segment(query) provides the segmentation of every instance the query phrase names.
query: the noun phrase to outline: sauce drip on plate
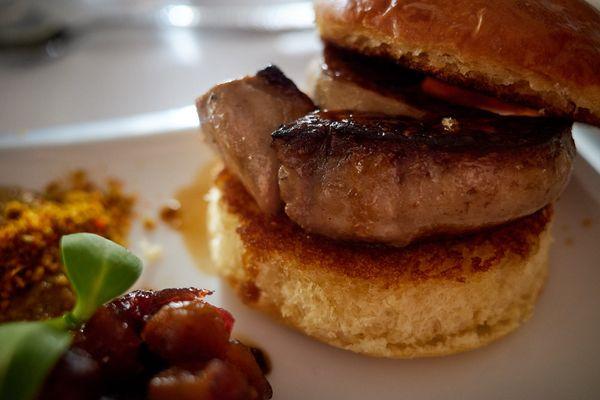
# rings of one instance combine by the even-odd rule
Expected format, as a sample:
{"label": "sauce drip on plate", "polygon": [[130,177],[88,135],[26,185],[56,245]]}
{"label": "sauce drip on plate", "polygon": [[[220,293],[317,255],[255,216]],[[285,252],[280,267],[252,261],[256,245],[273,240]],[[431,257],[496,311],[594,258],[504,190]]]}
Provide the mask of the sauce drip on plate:
{"label": "sauce drip on plate", "polygon": [[198,267],[207,272],[211,272],[211,264],[209,254],[209,240],[206,223],[206,219],[207,203],[205,197],[212,184],[212,179],[215,171],[221,165],[217,160],[205,164],[197,173],[193,181],[188,185],[181,188],[176,192],[175,197],[180,205],[177,230],[181,235],[187,249],[190,255]]}

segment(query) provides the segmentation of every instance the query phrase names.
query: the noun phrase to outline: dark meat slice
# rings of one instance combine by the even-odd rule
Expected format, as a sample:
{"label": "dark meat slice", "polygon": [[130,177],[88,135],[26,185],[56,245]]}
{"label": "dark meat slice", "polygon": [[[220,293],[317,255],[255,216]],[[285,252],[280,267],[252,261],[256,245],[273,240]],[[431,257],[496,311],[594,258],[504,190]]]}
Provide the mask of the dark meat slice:
{"label": "dark meat slice", "polygon": [[543,118],[485,116],[458,118],[442,118],[420,121],[410,118],[346,112],[315,112],[277,130],[273,135],[275,149],[282,165],[279,174],[280,191],[287,215],[307,231],[339,239],[386,243],[401,246],[423,237],[461,233],[499,224],[530,214],[556,199],[565,187],[571,172],[575,150],[568,122]]}
{"label": "dark meat slice", "polygon": [[[348,110],[383,113],[389,115],[401,115],[422,118],[436,109],[439,102],[426,98],[420,90],[420,86],[425,77],[423,73],[404,68],[389,60],[377,57],[362,56],[348,50],[326,43],[323,52],[323,60],[315,74],[314,99],[319,108],[329,110]],[[448,108],[447,104],[441,103],[441,107]]]}
{"label": "dark meat slice", "polygon": [[392,60],[382,57],[364,55],[326,43],[323,53],[323,61],[316,75],[314,93],[315,101],[321,109],[334,110],[349,110],[384,113],[390,115],[403,115],[418,118],[425,118],[441,114],[456,116],[483,115],[485,110],[505,115],[525,115],[536,116],[540,114],[538,107],[534,109],[503,102],[480,93],[450,85],[422,72],[411,69]]}
{"label": "dark meat slice", "polygon": [[274,213],[280,208],[280,201],[277,183],[277,173],[279,164],[271,147],[271,133],[280,126],[301,117],[315,108],[311,100],[304,94],[275,66],[269,66],[252,76],[217,85],[196,101],[202,132],[218,151],[228,169],[241,180],[247,190],[255,199],[262,210],[267,213]]}
{"label": "dark meat slice", "polygon": [[316,76],[314,93],[315,101],[321,109],[334,110],[347,110],[383,113],[389,115],[400,115],[418,118],[424,118],[441,113],[454,116],[478,114],[478,110],[454,105],[435,99],[424,92],[421,86],[428,76],[421,72],[412,70],[383,57],[367,56],[326,43],[324,48],[321,69]]}

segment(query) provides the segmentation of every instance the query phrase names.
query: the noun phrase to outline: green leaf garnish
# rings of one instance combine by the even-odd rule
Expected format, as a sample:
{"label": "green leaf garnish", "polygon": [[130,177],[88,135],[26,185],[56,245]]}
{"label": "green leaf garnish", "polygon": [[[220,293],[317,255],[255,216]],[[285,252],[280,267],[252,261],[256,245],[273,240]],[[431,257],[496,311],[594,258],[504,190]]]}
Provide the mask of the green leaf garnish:
{"label": "green leaf garnish", "polygon": [[132,286],[139,277],[142,270],[142,263],[137,257],[123,247],[109,240],[97,235],[88,233],[79,233],[61,237],[61,254],[67,275],[76,293],[77,297],[75,308],[69,313],[65,317],[69,325],[80,324],[90,318],[97,308],[123,293]]}
{"label": "green leaf garnish", "polygon": [[4,324],[0,328],[0,399],[31,399],[36,395],[48,373],[71,343],[72,336],[69,331],[59,330],[41,321],[39,322],[20,322]]}
{"label": "green leaf garnish", "polygon": [[98,235],[86,233],[79,233],[62,237],[60,245],[64,267],[77,296],[76,304],[73,310],[60,317],[45,321],[27,322],[17,322],[0,325],[0,399],[23,400],[32,399],[37,393],[49,372],[71,343],[72,335],[69,330],[78,328],[91,317],[98,307],[122,294],[133,285],[142,272],[142,263],[138,258],[123,247]]}

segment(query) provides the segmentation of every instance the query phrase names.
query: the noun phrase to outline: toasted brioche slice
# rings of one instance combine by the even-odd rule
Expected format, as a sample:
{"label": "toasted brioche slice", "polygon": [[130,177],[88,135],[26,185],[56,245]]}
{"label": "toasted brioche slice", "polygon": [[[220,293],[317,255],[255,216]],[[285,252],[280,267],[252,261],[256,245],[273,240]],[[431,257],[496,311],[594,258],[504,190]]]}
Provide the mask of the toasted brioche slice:
{"label": "toasted brioche slice", "polygon": [[551,205],[532,215],[495,229],[460,238],[445,239],[399,248],[344,243],[306,234],[282,214],[271,218],[263,214],[238,181],[224,170],[217,178],[209,196],[209,223],[211,256],[219,273],[229,281],[246,304],[264,311],[308,335],[334,346],[373,356],[404,358],[445,355],[480,347],[514,330],[530,316],[546,277],[552,210]]}
{"label": "toasted brioche slice", "polygon": [[418,2],[373,0],[316,0],[315,5],[317,25],[323,40],[369,55],[382,55],[456,84],[475,89],[508,101],[543,109],[545,114],[562,116],[589,123],[600,125],[600,18],[600,12],[583,0],[535,0],[517,3],[511,0],[423,0]]}

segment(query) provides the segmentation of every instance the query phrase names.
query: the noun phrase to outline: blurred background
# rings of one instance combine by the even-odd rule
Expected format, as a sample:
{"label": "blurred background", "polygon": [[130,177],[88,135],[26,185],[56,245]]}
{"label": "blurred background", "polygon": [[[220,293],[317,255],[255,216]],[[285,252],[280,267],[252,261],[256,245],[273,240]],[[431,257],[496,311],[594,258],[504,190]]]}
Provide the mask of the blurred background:
{"label": "blurred background", "polygon": [[[43,127],[111,118],[175,108],[192,104],[195,98],[217,82],[252,73],[268,63],[275,63],[301,85],[304,80],[307,63],[318,54],[320,46],[314,27],[311,1],[269,0],[205,0],[183,1],[133,0],[0,0],[0,133],[13,133]],[[600,0],[592,0],[597,7]]]}
{"label": "blurred background", "polygon": [[252,73],[268,63],[275,63],[293,78],[303,80],[307,63],[320,49],[313,25],[312,5],[310,1],[268,0],[198,0],[192,1],[122,0],[0,0],[0,133],[14,133],[43,127],[111,118],[175,108],[193,104],[195,98],[217,82]]}

